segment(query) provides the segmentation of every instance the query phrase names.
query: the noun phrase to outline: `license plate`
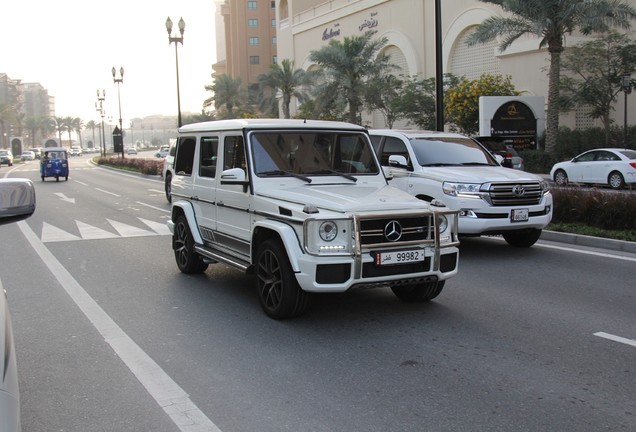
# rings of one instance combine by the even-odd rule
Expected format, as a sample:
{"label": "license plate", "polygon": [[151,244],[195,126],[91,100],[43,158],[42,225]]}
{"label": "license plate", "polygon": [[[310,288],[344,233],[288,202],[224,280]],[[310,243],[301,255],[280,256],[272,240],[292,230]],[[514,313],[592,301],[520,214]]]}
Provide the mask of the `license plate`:
{"label": "license plate", "polygon": [[513,209],[511,212],[511,222],[524,222],[529,220],[529,210],[527,209]]}
{"label": "license plate", "polygon": [[421,262],[425,260],[425,255],[423,250],[407,250],[403,251],[377,252],[375,255],[375,264],[380,266],[391,265],[404,264],[408,263]]}

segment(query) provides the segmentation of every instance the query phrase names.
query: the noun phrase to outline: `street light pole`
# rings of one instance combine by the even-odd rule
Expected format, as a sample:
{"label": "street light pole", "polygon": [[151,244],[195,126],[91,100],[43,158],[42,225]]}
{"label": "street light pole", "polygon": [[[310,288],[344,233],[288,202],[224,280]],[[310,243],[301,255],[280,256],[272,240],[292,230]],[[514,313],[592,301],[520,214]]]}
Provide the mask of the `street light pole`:
{"label": "street light pole", "polygon": [[626,149],[627,147],[627,95],[631,92],[632,88],[631,81],[631,74],[627,71],[625,71],[622,76],[621,85],[622,89],[624,93],[624,131],[623,144]]}
{"label": "street light pole", "polygon": [[181,110],[180,105],[179,73],[178,58],[178,52],[177,47],[179,42],[183,45],[183,36],[185,28],[185,21],[181,17],[178,23],[179,32],[181,36],[172,36],[172,31],[173,25],[172,20],[168,17],[165,24],[169,37],[169,44],[175,43],[176,76],[177,86],[177,94],[178,116],[178,127],[182,126]]}
{"label": "street light pole", "polygon": [[117,84],[118,97],[119,115],[119,127],[122,139],[121,153],[121,157],[124,158],[123,143],[123,127],[121,111],[120,87],[123,82],[124,68],[120,66],[120,78],[116,78],[116,69],[114,66],[112,69],[113,82]]}
{"label": "street light pole", "polygon": [[105,146],[104,125],[104,121],[105,111],[103,105],[105,98],[105,90],[102,90],[101,95],[98,88],[97,93],[98,102],[95,104],[97,112],[101,115],[101,123],[100,146],[100,153],[104,158],[106,155]]}

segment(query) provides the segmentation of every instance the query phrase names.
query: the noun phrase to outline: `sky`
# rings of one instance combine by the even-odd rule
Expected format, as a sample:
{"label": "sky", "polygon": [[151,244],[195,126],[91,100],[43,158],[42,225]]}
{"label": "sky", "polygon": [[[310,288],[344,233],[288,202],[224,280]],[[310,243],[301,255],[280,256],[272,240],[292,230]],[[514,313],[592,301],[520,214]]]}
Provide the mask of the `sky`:
{"label": "sky", "polygon": [[173,22],[173,36],[179,36],[177,22],[182,16],[186,24],[183,45],[178,45],[181,112],[201,112],[203,100],[213,95],[203,87],[212,84],[211,67],[216,61],[214,19],[215,5],[213,0],[109,0],[104,2],[75,0],[3,0],[2,13],[0,59],[0,72],[23,82],[39,82],[55,99],[55,115],[79,117],[84,121],[101,120],[95,108],[97,88],[106,92],[104,105],[107,116],[117,120],[119,116],[117,85],[113,81],[112,68],[124,68],[123,82],[120,86],[121,112],[125,128],[132,118],[154,115],[177,115],[177,87],[174,43],[169,43],[165,22],[169,16]]}

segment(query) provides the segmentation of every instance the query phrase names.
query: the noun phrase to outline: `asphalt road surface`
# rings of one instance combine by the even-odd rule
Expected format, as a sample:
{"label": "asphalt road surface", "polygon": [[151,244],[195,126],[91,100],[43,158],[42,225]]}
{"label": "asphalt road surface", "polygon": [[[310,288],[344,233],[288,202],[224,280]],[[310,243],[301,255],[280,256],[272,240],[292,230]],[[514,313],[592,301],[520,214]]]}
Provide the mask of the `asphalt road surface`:
{"label": "asphalt road surface", "polygon": [[161,179],[117,173],[90,165],[85,157],[72,159],[69,182],[40,181],[36,161],[1,170],[0,175],[31,178],[36,185],[37,211],[28,221],[0,227],[2,255],[0,275],[7,291],[14,324],[21,386],[23,431],[55,431],[246,431],[567,431],[636,430],[636,315],[636,255],[541,241],[530,249],[515,249],[496,237],[462,240],[459,273],[433,302],[418,305],[401,303],[387,288],[317,296],[307,315],[278,323],[262,313],[249,277],[218,263],[200,276],[181,275],[175,264],[166,227],[169,211]]}

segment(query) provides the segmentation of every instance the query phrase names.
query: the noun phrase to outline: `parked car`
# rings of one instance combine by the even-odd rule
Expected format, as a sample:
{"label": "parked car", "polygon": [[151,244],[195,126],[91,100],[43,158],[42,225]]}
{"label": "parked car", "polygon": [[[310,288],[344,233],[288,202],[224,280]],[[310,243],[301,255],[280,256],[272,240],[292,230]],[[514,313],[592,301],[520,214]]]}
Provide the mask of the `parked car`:
{"label": "parked car", "polygon": [[129,147],[127,150],[127,154],[130,155],[137,155],[138,153],[136,148],[134,147]]}
{"label": "parked car", "polygon": [[632,185],[636,184],[636,150],[615,148],[600,148],[587,151],[568,161],[560,162],[554,165],[550,172],[550,176],[558,186],[565,186],[571,182],[587,184],[599,184],[608,185],[614,189],[621,189],[627,184]]}
{"label": "parked car", "polygon": [[509,245],[519,247],[531,247],[539,238],[543,229],[552,219],[553,200],[547,182],[534,174],[502,167],[491,153],[472,138],[458,134],[424,131],[369,130],[377,154],[389,177],[392,185],[425,201],[440,201],[459,212],[459,234],[464,236],[501,235]]}
{"label": "parked car", "polygon": [[14,158],[12,153],[10,150],[2,149],[4,150],[0,150],[0,165],[5,164],[9,166],[13,166]]}
{"label": "parked car", "polygon": [[170,146],[168,145],[162,145],[159,150],[155,153],[155,157],[158,158],[162,158],[166,157],[169,153],[170,149]]}
{"label": "parked car", "polygon": [[398,298],[407,302],[426,302],[439,295],[446,281],[458,272],[457,212],[438,202],[428,204],[388,185],[371,147],[367,130],[360,126],[346,123],[311,120],[243,119],[189,124],[180,128],[174,165],[171,217],[167,224],[173,235],[171,244],[178,269],[185,274],[201,273],[212,263],[223,263],[253,276],[257,295],[265,313],[276,320],[298,316],[307,308],[312,292],[334,293],[356,288],[390,287]]}
{"label": "parked car", "polygon": [[176,142],[171,145],[168,155],[164,158],[164,162],[162,172],[162,177],[164,180],[164,186],[166,198],[171,203],[171,182],[173,175],[173,167],[174,159],[176,151]]}
{"label": "parked car", "polygon": [[33,151],[27,150],[28,151],[23,151],[23,153],[21,155],[21,160],[24,161],[30,161],[35,160],[35,154]]}
{"label": "parked car", "polygon": [[69,153],[69,156],[81,156],[83,152],[82,153],[82,148],[78,146],[71,146]]}
{"label": "parked car", "polygon": [[[15,344],[7,298],[7,293],[0,280],[0,354],[0,413],[0,432],[21,432],[20,405],[20,399]],[[0,180],[0,225],[24,219],[32,215],[35,210],[35,191],[33,183],[29,179],[8,178]],[[6,249],[3,253],[9,253],[10,244],[3,244]]]}
{"label": "parked car", "polygon": [[511,143],[506,142],[506,138],[496,137],[485,137],[475,137],[475,139],[493,154],[501,165],[505,167],[517,169],[523,171],[525,168],[523,159]]}
{"label": "parked car", "polygon": [[41,148],[35,147],[31,147],[33,148],[28,149],[34,153],[36,159],[40,159],[41,157],[42,152]]}

